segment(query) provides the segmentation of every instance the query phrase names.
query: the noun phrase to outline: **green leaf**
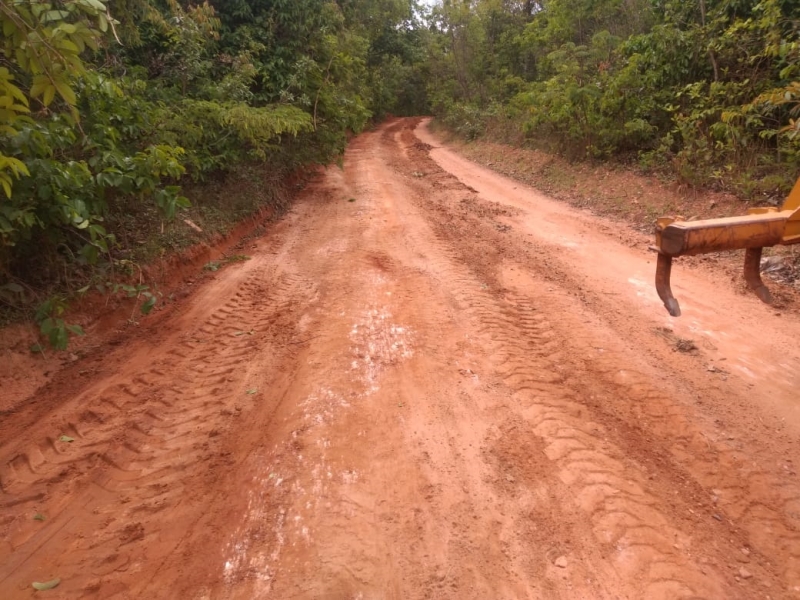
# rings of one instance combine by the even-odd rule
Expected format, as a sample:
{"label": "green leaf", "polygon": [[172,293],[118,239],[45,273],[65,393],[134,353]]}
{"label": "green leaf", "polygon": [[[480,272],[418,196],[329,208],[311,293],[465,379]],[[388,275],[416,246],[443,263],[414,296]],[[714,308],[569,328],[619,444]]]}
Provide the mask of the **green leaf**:
{"label": "green leaf", "polygon": [[67,325],[67,329],[72,333],[79,336],[85,336],[85,332],[80,325]]}
{"label": "green leaf", "polygon": [[73,106],[77,103],[77,98],[75,93],[64,80],[54,78],[53,83],[58,92],[67,104]]}
{"label": "green leaf", "polygon": [[257,393],[257,388],[248,389],[246,393],[249,395],[253,395]]}
{"label": "green leaf", "polygon": [[40,330],[43,335],[49,335],[58,325],[57,321],[50,317],[47,317],[41,322],[40,326]]}
{"label": "green leaf", "polygon": [[52,102],[55,96],[56,88],[52,85],[48,84],[47,86],[43,88],[43,96],[42,101],[45,106],[49,106]]}
{"label": "green leaf", "polygon": [[33,582],[32,587],[38,591],[44,591],[52,589],[58,586],[61,582],[60,578],[57,578],[47,582]]}
{"label": "green leaf", "polygon": [[[42,19],[42,22],[61,21],[68,18],[69,14],[67,11],[59,10],[48,10]],[[65,24],[61,26],[63,28]],[[74,25],[73,28],[74,31]]]}
{"label": "green leaf", "polygon": [[33,520],[40,521],[45,521],[46,519],[45,515],[44,515],[41,513],[36,513],[38,514],[34,515]]}
{"label": "green leaf", "polygon": [[89,264],[96,264],[99,257],[99,251],[97,245],[91,244],[87,244],[80,250],[80,254],[85,257]]}
{"label": "green leaf", "polygon": [[98,0],[81,0],[81,4],[88,5],[97,10],[102,12],[106,12],[106,8],[104,4]]}
{"label": "green leaf", "polygon": [[32,97],[37,97],[43,94],[47,88],[51,86],[50,82],[47,76],[43,75],[38,75],[33,78],[33,82],[29,92]]}
{"label": "green leaf", "polygon": [[71,442],[75,441],[75,438],[69,437],[71,436],[62,435],[59,437],[59,441],[67,443],[71,443]]}
{"label": "green leaf", "polygon": [[[57,42],[58,47],[63,50],[76,54],[77,54],[81,51],[76,44],[68,39],[62,39]],[[59,28],[69,35],[74,34],[76,30],[76,26],[69,24],[62,24]]]}
{"label": "green leaf", "polygon": [[142,314],[146,315],[150,313],[156,304],[157,300],[155,296],[151,295],[147,299],[142,305],[140,311],[141,309]]}

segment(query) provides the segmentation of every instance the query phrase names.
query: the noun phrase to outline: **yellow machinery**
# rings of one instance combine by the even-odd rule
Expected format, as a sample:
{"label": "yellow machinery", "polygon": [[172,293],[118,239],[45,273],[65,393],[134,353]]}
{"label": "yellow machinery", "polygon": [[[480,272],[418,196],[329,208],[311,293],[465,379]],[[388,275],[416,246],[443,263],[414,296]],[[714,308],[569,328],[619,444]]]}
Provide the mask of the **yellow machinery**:
{"label": "yellow machinery", "polygon": [[763,247],[800,243],[800,178],[796,184],[781,208],[753,208],[744,216],[692,221],[684,221],[666,217],[658,219],[656,227],[656,248],[658,255],[656,274],[656,290],[671,316],[681,316],[680,306],[671,291],[670,282],[672,259],[679,256],[700,254],[728,250],[745,249],[744,274],[747,284],[761,300],[769,304],[773,301],[770,293],[761,280],[760,266]]}

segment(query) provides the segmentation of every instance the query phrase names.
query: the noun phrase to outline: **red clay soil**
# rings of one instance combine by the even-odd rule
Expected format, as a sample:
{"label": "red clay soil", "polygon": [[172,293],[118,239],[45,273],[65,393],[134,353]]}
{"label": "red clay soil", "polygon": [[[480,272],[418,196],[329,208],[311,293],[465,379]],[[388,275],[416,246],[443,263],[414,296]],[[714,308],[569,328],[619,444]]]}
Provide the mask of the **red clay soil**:
{"label": "red clay soil", "polygon": [[[138,327],[141,316],[139,309],[145,297],[129,298],[122,291],[117,296],[92,292],[71,301],[64,318],[68,323],[80,325],[89,335],[82,337],[71,336],[68,352],[31,353],[31,346],[39,344],[38,328],[32,323],[18,323],[0,329],[0,383],[3,393],[0,397],[0,415],[15,408],[16,404],[50,382],[59,372],[63,366],[98,352],[103,353],[107,345],[118,345]],[[214,276],[202,268],[207,264],[215,262],[220,263],[233,256],[246,256],[252,238],[256,236],[278,216],[278,208],[266,205],[255,214],[239,223],[226,234],[203,235],[205,239],[181,251],[165,255],[145,265],[140,273],[136,273],[126,282],[134,285],[145,282],[158,299],[155,312],[170,311],[175,300],[185,298],[197,283]],[[306,178],[306,174],[289,179],[285,184],[287,188],[293,185],[301,185]]]}
{"label": "red clay soil", "polygon": [[[248,251],[253,260],[226,267],[176,305],[100,351],[67,365],[48,385],[25,398],[12,398],[0,424],[0,598],[403,599],[800,598],[800,375],[800,316],[778,313],[739,291],[728,277],[678,262],[674,276],[685,316],[669,318],[651,287],[655,262],[645,235],[560,203],[468,161],[439,144],[419,120],[401,118],[352,140],[342,171],[333,167],[303,193],[289,213]],[[36,593],[30,583],[61,578],[58,588]]]}

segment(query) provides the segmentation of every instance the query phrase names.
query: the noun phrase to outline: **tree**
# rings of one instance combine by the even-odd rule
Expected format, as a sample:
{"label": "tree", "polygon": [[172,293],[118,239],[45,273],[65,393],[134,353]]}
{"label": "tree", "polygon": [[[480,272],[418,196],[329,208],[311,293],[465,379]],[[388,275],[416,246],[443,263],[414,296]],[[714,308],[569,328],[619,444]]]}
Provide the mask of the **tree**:
{"label": "tree", "polygon": [[[16,135],[19,124],[30,123],[31,102],[35,100],[46,110],[58,95],[77,118],[74,108],[76,96],[73,86],[74,79],[86,72],[81,55],[87,47],[97,50],[101,32],[106,31],[111,23],[106,7],[100,0],[67,0],[63,2],[0,2],[0,18],[4,39],[2,51],[6,66],[0,67],[0,133],[6,136]],[[23,175],[30,176],[29,170],[24,161],[0,151],[0,183],[7,197],[11,197],[13,181]]]}

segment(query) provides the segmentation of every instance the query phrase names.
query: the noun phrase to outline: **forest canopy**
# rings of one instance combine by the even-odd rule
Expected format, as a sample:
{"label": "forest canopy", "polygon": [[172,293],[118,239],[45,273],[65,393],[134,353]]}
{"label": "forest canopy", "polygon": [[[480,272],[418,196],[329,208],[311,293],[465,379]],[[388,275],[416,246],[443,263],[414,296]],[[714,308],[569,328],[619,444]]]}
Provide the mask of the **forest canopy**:
{"label": "forest canopy", "polygon": [[506,140],[518,140],[574,157],[635,159],[647,167],[665,169],[690,185],[727,187],[746,197],[780,199],[800,173],[800,3],[793,0],[444,0],[435,4],[430,25],[435,34],[429,50],[430,96],[433,112],[468,139],[490,133]]}

